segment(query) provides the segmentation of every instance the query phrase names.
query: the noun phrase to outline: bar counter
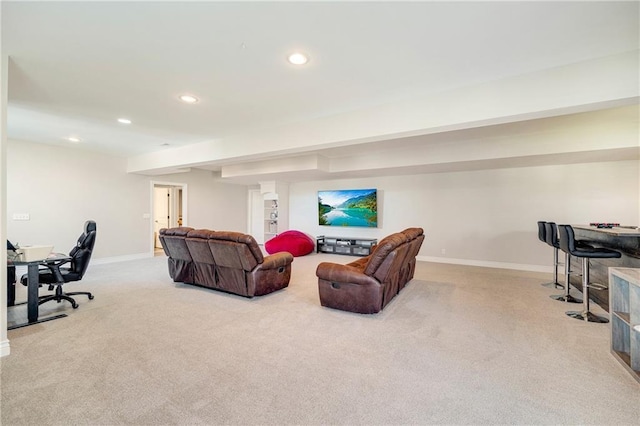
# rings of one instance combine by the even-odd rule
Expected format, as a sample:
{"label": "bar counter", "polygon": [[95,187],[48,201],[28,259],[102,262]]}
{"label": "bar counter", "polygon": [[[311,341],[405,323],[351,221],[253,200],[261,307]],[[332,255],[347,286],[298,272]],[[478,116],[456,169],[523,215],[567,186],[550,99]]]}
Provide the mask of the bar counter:
{"label": "bar counter", "polygon": [[[587,225],[572,225],[577,240],[582,240],[596,247],[601,247],[615,250],[621,253],[622,258],[606,259],[590,259],[590,282],[608,286],[608,267],[640,268],[640,229],[631,226],[627,227],[599,228]],[[592,300],[608,312],[609,308],[609,294],[608,287],[602,290],[591,288],[589,292]],[[581,291],[582,287],[581,277],[571,275],[570,284]],[[572,271],[580,271],[581,259],[571,256]]]}

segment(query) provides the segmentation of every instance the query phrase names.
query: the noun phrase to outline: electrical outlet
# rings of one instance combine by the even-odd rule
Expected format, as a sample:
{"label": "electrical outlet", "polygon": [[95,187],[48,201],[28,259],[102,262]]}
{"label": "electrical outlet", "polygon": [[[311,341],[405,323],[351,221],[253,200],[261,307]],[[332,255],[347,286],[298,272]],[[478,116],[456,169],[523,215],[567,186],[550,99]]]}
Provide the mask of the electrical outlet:
{"label": "electrical outlet", "polygon": [[444,249],[441,249],[441,254],[444,255],[446,254],[446,249],[442,248]]}
{"label": "electrical outlet", "polygon": [[12,216],[13,220],[16,221],[26,221],[30,220],[30,215],[27,213],[14,213]]}
{"label": "electrical outlet", "polygon": [[150,213],[143,213],[142,218],[145,219],[150,219]]}

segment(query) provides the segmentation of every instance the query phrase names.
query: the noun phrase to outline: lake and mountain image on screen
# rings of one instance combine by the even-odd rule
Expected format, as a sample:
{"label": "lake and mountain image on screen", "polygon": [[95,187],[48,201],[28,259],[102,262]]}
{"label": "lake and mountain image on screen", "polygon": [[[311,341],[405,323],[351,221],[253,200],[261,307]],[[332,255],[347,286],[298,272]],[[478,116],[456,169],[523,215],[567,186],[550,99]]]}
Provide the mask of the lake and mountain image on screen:
{"label": "lake and mountain image on screen", "polygon": [[318,196],[319,218],[319,225],[340,226],[377,227],[377,189],[363,189],[361,190],[349,190],[319,191]]}

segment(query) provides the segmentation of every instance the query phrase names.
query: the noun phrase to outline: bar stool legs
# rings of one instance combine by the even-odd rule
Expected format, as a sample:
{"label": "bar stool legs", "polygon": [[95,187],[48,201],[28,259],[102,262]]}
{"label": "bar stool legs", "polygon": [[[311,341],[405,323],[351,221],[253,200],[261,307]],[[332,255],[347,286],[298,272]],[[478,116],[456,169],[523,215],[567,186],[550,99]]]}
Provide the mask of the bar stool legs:
{"label": "bar stool legs", "polygon": [[590,310],[589,305],[589,259],[583,256],[582,261],[582,268],[583,300],[583,311],[569,311],[565,314],[573,318],[589,322],[600,323],[608,323],[609,321],[607,318],[593,314]]}
{"label": "bar stool legs", "polygon": [[570,276],[571,272],[570,267],[570,255],[567,253],[565,253],[564,272],[565,279],[564,280],[564,286],[565,292],[561,295],[552,295],[549,297],[555,300],[560,301],[571,303],[583,303],[583,301],[574,297],[570,293]]}
{"label": "bar stool legs", "polygon": [[550,222],[538,221],[538,228],[539,230],[538,235],[539,239],[554,249],[553,257],[554,255],[554,272],[553,277],[554,279],[552,283],[542,284],[547,286],[554,285],[555,288],[564,288],[564,286],[558,282],[558,275],[559,257],[558,253],[560,248],[559,243],[557,226],[555,222]]}
{"label": "bar stool legs", "polygon": [[546,286],[548,287],[552,285],[556,288],[559,289],[563,289],[564,285],[558,282],[558,266],[562,264],[560,263],[559,262],[559,249],[554,247],[554,265],[553,282],[545,283],[541,285]]}

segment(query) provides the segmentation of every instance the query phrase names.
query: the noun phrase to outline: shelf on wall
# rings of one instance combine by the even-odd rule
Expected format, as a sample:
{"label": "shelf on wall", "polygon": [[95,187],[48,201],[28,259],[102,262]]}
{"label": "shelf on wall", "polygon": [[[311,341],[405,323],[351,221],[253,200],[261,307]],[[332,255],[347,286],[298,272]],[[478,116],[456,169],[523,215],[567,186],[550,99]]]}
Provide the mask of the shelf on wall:
{"label": "shelf on wall", "polygon": [[631,374],[640,383],[640,268],[609,268],[609,298],[611,318],[611,352],[614,356]]}

